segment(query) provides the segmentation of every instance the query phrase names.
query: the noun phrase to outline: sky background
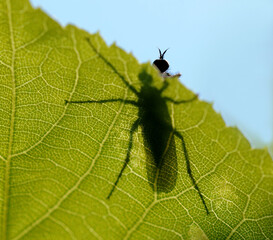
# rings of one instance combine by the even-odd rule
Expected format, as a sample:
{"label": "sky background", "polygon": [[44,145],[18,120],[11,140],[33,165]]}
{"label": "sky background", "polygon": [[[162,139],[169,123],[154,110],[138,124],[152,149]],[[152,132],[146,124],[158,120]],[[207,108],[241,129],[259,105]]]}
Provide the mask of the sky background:
{"label": "sky background", "polygon": [[263,147],[273,142],[273,0],[267,0],[155,0],[136,0],[132,1],[124,0],[56,0],[31,0],[34,7],[39,7],[62,25],[72,24],[91,33],[99,32],[109,45],[114,42],[128,52],[132,52],[139,62],[153,62],[158,56],[157,46],[163,50],[170,48],[164,58],[169,61],[171,73],[182,73],[181,82],[194,92],[199,94],[201,99],[214,103],[214,109],[221,113],[227,125],[238,127],[250,141],[253,147]]}

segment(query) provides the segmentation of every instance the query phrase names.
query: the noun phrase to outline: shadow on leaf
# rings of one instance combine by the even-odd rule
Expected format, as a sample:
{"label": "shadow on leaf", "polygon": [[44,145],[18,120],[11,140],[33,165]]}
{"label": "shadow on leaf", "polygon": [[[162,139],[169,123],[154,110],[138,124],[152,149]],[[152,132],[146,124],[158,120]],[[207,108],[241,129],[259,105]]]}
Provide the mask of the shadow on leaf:
{"label": "shadow on leaf", "polygon": [[161,192],[168,192],[172,191],[176,184],[177,176],[177,165],[176,146],[174,136],[176,136],[181,142],[182,149],[185,157],[187,172],[203,204],[208,215],[209,213],[208,209],[202,194],[195,180],[191,170],[190,161],[185,142],[183,137],[177,130],[173,128],[170,115],[168,111],[167,102],[178,104],[188,103],[196,100],[197,95],[190,99],[177,101],[167,97],[163,97],[162,92],[168,87],[168,83],[165,79],[160,89],[152,85],[153,79],[151,75],[147,73],[145,68],[142,69],[138,76],[142,84],[140,91],[139,91],[125,79],[123,75],[119,73],[112,63],[107,60],[104,56],[100,54],[94,46],[88,37],[87,41],[90,47],[98,56],[121,80],[135,95],[138,100],[120,99],[122,98],[99,100],[64,101],[67,103],[72,104],[98,103],[96,104],[115,102],[121,102],[132,105],[138,108],[138,118],[133,122],[131,126],[126,157],[123,165],[107,198],[110,199],[116,188],[130,160],[132,147],[134,141],[133,137],[138,127],[142,127],[142,132],[146,148],[147,160],[146,162],[148,179],[153,191],[160,193]]}

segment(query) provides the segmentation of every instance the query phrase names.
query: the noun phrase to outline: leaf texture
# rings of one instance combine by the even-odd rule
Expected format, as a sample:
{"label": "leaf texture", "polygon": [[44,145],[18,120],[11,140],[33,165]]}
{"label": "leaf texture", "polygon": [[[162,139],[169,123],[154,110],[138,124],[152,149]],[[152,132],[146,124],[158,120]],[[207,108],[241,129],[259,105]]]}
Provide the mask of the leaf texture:
{"label": "leaf texture", "polygon": [[[174,102],[193,98],[194,94],[173,77],[164,81],[150,64],[139,64],[135,58],[115,45],[107,46],[99,34],[90,34],[73,26],[63,28],[39,9],[33,9],[27,0],[1,0],[0,5],[0,93],[0,183],[0,239],[111,239],[273,239],[273,164],[267,150],[252,149],[246,138],[235,128],[227,127],[219,114],[215,113],[211,104],[199,100],[178,104]],[[134,129],[133,124],[140,118],[141,110],[137,104],[143,85],[143,79],[151,80],[151,92],[164,88],[160,96],[166,100],[167,108],[166,116],[172,125],[164,149],[164,162],[156,166],[154,152],[150,147],[144,134],[145,122]],[[189,175],[187,160],[181,139],[176,132],[183,136],[192,174],[208,208],[208,215]],[[65,100],[72,101],[93,101],[92,103],[76,104],[65,104]],[[107,198],[124,165],[125,166],[110,198]],[[127,158],[129,164],[123,165]]]}

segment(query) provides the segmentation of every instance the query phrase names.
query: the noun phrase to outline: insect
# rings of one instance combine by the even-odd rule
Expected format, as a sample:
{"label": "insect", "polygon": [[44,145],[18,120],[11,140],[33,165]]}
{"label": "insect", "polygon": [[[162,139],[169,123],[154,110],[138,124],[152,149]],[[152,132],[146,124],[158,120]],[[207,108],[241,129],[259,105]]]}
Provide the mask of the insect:
{"label": "insect", "polygon": [[[198,194],[207,214],[210,214],[204,198],[193,175],[191,168],[189,156],[184,138],[172,125],[170,115],[168,111],[167,102],[170,102],[174,104],[186,104],[197,99],[197,95],[190,99],[177,101],[167,97],[163,97],[162,93],[169,85],[167,81],[164,81],[162,87],[159,89],[153,86],[152,87],[153,78],[144,69],[138,76],[143,85],[139,91],[126,80],[124,76],[118,72],[116,68],[102,55],[96,49],[89,38],[86,39],[91,48],[98,56],[120,79],[134,94],[138,100],[122,99],[121,98],[100,100],[87,100],[71,101],[65,100],[66,104],[82,104],[95,103],[97,104],[115,102],[121,102],[135,106],[138,110],[138,116],[131,126],[127,151],[125,161],[107,197],[109,200],[116,188],[121,178],[124,171],[130,160],[134,134],[139,127],[141,127],[145,146],[148,147],[153,159],[153,168],[148,170],[147,171],[149,180],[152,184],[154,191],[167,191],[174,186],[169,185],[171,180],[166,172],[162,171],[169,165],[165,163],[168,148],[170,142],[174,142],[174,135],[180,139],[185,158],[187,171],[189,177]],[[160,49],[160,60],[155,60],[156,64],[163,59],[166,49],[162,55]],[[166,63],[160,64],[161,70],[165,70],[167,66]],[[175,169],[167,169],[168,174]],[[174,173],[172,177],[172,183],[176,176]],[[173,152],[174,159],[176,157],[176,152]]]}
{"label": "insect", "polygon": [[164,56],[168,49],[167,49],[162,53],[160,49],[158,47],[159,53],[159,59],[156,59],[153,63],[160,72],[163,77],[180,77],[181,75],[182,74],[178,74],[172,75],[166,72],[168,70],[169,66],[169,65],[168,61],[164,59]]}

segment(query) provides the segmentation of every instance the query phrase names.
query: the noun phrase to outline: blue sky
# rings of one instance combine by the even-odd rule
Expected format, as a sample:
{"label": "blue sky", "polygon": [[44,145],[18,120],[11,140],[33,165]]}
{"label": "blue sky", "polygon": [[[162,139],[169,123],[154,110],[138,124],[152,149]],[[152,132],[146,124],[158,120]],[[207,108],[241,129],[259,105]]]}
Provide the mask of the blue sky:
{"label": "blue sky", "polygon": [[214,108],[220,112],[229,126],[237,126],[251,142],[254,147],[262,147],[273,141],[273,0],[177,0],[137,0],[133,1],[119,0],[83,0],[79,1],[71,0],[31,0],[33,6],[41,8],[62,25],[73,24],[92,33],[99,31],[108,44],[115,43],[128,52],[132,52],[140,62],[152,61],[158,57],[157,47],[163,49],[170,48],[164,57],[170,62],[170,71],[174,73],[182,72],[181,82],[199,95],[201,99],[214,103]]}

